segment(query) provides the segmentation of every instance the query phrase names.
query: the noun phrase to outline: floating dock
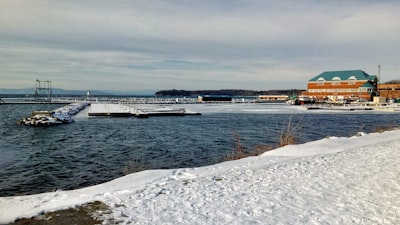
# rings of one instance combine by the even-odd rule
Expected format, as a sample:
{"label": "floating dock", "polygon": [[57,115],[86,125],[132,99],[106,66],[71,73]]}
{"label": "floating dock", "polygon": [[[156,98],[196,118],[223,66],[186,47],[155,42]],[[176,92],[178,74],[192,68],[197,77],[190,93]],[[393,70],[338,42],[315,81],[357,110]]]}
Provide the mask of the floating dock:
{"label": "floating dock", "polygon": [[89,109],[88,116],[102,116],[121,117],[126,117],[131,116],[131,112],[130,108],[124,105],[120,104],[106,104],[96,103],[98,104],[92,103],[94,104],[91,104]]}
{"label": "floating dock", "polygon": [[398,104],[342,104],[338,105],[330,104],[312,104],[308,105],[303,105],[302,107],[307,110],[329,110],[350,111],[371,110],[377,111],[381,111],[396,112],[400,111],[400,105]]}
{"label": "floating dock", "polygon": [[308,110],[332,110],[347,111],[364,110],[372,110],[372,108],[370,107],[362,107],[348,106],[344,105],[342,106],[324,105],[307,105],[303,107]]}
{"label": "floating dock", "polygon": [[178,116],[197,115],[201,115],[200,113],[188,111],[183,108],[155,107],[147,107],[131,105],[119,104],[102,104],[91,104],[88,114],[88,116],[100,116],[121,117],[125,117],[134,116],[140,118],[146,118],[152,116]]}

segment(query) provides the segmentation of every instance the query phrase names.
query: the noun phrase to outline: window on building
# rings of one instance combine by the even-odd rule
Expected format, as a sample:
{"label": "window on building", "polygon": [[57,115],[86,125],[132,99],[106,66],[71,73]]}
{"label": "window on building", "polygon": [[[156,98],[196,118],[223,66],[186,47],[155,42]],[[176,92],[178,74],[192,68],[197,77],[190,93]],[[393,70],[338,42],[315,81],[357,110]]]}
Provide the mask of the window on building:
{"label": "window on building", "polygon": [[317,79],[317,86],[323,86],[325,81],[325,79],[321,77]]}
{"label": "window on building", "polygon": [[356,83],[357,78],[355,76],[351,76],[347,79],[348,81],[348,85],[355,85]]}
{"label": "window on building", "polygon": [[356,83],[356,81],[348,81],[348,85],[355,85]]}

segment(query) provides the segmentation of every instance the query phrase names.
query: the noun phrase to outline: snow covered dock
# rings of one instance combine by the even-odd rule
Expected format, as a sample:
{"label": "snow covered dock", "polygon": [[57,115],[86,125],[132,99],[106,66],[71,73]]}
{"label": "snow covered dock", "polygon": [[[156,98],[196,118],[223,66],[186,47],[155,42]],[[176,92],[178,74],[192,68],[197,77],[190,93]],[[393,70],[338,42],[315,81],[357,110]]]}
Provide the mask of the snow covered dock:
{"label": "snow covered dock", "polygon": [[106,104],[98,103],[96,104],[91,104],[88,114],[90,116],[105,116],[124,117],[133,116],[141,118],[152,116],[175,116],[196,115],[200,115],[200,113],[192,112],[187,110],[183,108],[175,108],[152,106],[145,106],[147,107],[135,105],[119,104]]}

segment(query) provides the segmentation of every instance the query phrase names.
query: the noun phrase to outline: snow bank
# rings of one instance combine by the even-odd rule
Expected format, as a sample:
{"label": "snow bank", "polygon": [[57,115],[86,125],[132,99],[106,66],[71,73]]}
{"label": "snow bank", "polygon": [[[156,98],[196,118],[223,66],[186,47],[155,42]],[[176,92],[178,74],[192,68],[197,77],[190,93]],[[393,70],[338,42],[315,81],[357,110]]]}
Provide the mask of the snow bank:
{"label": "snow bank", "polygon": [[30,217],[44,212],[57,210],[96,200],[102,201],[111,207],[112,215],[103,215],[105,222],[115,219],[123,224],[400,224],[400,165],[398,161],[400,157],[400,130],[382,133],[368,134],[347,138],[330,138],[298,145],[288,146],[271,151],[257,157],[250,157],[235,161],[231,161],[205,167],[169,170],[159,170],[145,171],[125,176],[103,184],[72,191],[60,191],[35,195],[0,198],[0,223],[6,223],[22,217]]}

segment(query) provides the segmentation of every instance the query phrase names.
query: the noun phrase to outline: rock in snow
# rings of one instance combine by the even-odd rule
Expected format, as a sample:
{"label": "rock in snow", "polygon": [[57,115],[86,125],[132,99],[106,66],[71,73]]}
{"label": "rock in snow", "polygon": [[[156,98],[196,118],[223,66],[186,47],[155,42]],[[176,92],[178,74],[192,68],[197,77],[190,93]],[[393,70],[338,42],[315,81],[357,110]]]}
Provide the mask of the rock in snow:
{"label": "rock in snow", "polygon": [[110,221],[119,221],[123,224],[400,224],[400,138],[400,130],[381,133],[368,134],[347,138],[330,138],[298,145],[291,145],[271,151],[257,157],[251,157],[204,167],[168,170],[151,170],[128,175],[103,184],[71,191],[60,191],[27,196],[9,197],[0,197],[0,223],[6,223],[22,217],[29,217],[41,213],[70,207],[87,202],[98,200],[107,204],[112,210],[112,214],[102,215],[105,225]]}

